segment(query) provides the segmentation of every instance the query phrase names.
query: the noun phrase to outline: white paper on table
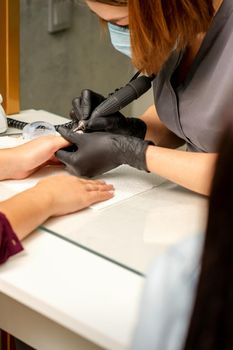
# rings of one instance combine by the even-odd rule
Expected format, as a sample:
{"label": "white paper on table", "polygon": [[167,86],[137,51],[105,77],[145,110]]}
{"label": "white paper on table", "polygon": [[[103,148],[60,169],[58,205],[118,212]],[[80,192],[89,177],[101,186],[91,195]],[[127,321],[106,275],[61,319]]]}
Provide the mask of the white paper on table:
{"label": "white paper on table", "polygon": [[15,191],[14,191],[9,188],[5,186],[1,183],[0,184],[0,201],[2,201],[6,200],[14,195],[15,195]]}
{"label": "white paper on table", "polygon": [[166,180],[154,174],[144,172],[133,168],[126,165],[123,165],[115,169],[98,177],[98,179],[101,179],[114,186],[115,190],[115,194],[113,198],[103,202],[97,203],[91,206],[91,208],[96,209],[102,209],[122,201],[130,198],[136,195],[158,186]]}
{"label": "white paper on table", "polygon": [[20,137],[1,136],[0,137],[0,149],[6,148],[10,148],[18,146],[24,143],[28,142],[28,141],[23,139],[20,135]]}

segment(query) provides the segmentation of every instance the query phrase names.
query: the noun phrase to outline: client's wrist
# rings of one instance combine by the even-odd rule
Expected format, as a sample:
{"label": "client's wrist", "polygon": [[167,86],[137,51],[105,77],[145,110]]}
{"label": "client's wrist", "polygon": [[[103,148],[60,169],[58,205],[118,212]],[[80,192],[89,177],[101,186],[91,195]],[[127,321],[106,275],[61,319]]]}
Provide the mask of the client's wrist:
{"label": "client's wrist", "polygon": [[15,178],[17,166],[18,159],[14,155],[13,149],[9,149],[4,149],[0,150],[0,165],[1,169],[0,174],[0,180],[13,179]]}
{"label": "client's wrist", "polygon": [[38,182],[33,188],[29,189],[30,193],[33,197],[33,200],[37,202],[38,210],[42,210],[41,211],[44,215],[43,221],[54,215],[54,194],[53,196],[54,189],[49,188],[45,181],[46,179],[43,180]]}

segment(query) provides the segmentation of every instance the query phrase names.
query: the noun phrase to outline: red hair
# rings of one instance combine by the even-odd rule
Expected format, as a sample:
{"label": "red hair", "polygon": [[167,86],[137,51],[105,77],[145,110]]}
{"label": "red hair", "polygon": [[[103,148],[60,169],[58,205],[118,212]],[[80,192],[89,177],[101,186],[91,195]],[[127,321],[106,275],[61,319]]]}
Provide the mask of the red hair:
{"label": "red hair", "polygon": [[149,74],[158,72],[169,56],[175,45],[179,49],[183,49],[200,33],[205,33],[208,29],[214,14],[213,1],[211,0],[128,0],[129,14],[129,25],[131,33],[131,40],[134,65],[139,69]]}

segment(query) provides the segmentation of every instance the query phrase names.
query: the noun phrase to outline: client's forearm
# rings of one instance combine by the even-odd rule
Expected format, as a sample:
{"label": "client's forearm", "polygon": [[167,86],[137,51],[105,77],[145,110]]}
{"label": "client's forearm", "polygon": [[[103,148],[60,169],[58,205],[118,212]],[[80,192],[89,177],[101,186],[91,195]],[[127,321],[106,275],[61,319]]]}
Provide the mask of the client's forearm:
{"label": "client's forearm", "polygon": [[51,214],[51,199],[49,195],[43,192],[40,192],[38,188],[36,187],[33,188],[16,195],[9,199],[0,203],[0,212],[4,213],[10,222],[14,231],[18,235],[19,239],[22,239],[28,235],[32,231],[48,218]]}

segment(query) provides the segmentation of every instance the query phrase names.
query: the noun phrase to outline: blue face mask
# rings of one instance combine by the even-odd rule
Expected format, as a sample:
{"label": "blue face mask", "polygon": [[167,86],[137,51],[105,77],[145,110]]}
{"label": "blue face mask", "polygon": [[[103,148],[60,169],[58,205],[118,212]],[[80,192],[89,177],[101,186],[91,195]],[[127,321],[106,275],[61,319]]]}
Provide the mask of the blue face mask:
{"label": "blue face mask", "polygon": [[130,33],[128,28],[119,26],[117,25],[113,25],[112,23],[108,23],[108,27],[112,44],[116,50],[127,56],[131,58],[131,50],[130,37]]}

